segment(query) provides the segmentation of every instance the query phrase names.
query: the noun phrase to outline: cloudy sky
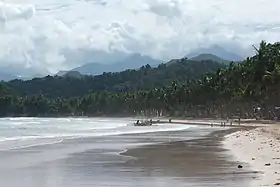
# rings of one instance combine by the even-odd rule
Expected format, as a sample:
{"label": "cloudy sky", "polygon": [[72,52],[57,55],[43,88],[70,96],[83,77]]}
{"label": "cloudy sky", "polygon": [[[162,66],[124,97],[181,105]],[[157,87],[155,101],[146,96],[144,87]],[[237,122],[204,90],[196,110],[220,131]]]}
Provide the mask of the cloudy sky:
{"label": "cloudy sky", "polygon": [[[55,73],[59,70],[71,68],[84,63],[89,59],[85,59],[89,54],[122,52],[129,53],[135,52],[149,55],[155,58],[166,59],[183,56],[189,52],[198,48],[210,46],[216,44],[245,55],[249,53],[252,44],[257,44],[260,40],[275,41],[280,40],[280,19],[279,15],[280,0],[274,0],[4,0],[0,0],[0,65],[1,71],[5,68],[18,74],[46,73]],[[74,61],[72,56],[81,57],[82,61],[78,58]]]}

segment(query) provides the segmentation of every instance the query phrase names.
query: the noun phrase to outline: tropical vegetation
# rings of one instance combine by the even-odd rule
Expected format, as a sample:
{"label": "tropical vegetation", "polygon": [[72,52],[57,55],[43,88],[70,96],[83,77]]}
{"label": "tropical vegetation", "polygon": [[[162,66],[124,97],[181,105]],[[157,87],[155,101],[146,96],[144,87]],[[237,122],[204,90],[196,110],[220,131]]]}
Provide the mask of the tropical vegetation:
{"label": "tropical vegetation", "polygon": [[231,63],[227,66],[222,65],[211,61],[205,62],[196,62],[183,59],[160,65],[158,68],[152,68],[148,65],[138,70],[129,70],[119,73],[105,73],[102,75],[93,77],[85,76],[80,78],[66,77],[48,77],[26,81],[15,80],[7,83],[0,84],[0,116],[67,116],[72,115],[76,116],[125,115],[136,115],[141,113],[147,115],[163,115],[191,117],[232,117],[236,116],[246,118],[258,117],[271,119],[278,116],[278,110],[277,106],[280,106],[280,43],[274,43],[272,44],[262,41],[254,56],[248,58],[240,63]]}

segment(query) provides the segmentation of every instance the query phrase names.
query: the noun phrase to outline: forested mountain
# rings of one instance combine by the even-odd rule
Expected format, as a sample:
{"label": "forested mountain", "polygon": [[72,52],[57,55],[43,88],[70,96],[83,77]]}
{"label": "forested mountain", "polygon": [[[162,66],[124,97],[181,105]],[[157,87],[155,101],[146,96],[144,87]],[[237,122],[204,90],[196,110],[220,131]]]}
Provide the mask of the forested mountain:
{"label": "forested mountain", "polygon": [[80,72],[76,71],[69,71],[67,72],[62,76],[65,77],[80,78],[84,77],[83,76]]}
{"label": "forested mountain", "polygon": [[[160,63],[161,65],[162,61],[151,58],[151,57],[139,54],[132,54],[121,60],[113,63],[108,64],[100,63],[88,63],[82,66],[75,68],[70,71],[76,71],[82,73],[80,74],[89,75],[99,75],[104,73],[112,72],[110,73],[119,72],[129,69],[138,69],[142,66],[148,64],[152,67],[157,67]],[[66,71],[61,71],[56,75],[63,75],[68,72]]]}
{"label": "forested mountain", "polygon": [[[182,77],[170,85],[159,88],[153,88],[146,90],[135,90],[114,92],[105,90],[103,85],[110,85],[105,81],[112,80],[120,81],[116,77],[123,77],[130,75],[134,71],[128,71],[117,74],[104,74],[111,79],[96,77],[92,78],[92,83],[97,80],[104,80],[99,85],[98,91],[93,91],[87,94],[68,98],[63,96],[51,97],[43,92],[52,93],[56,88],[51,85],[62,86],[54,80],[62,80],[65,78],[51,77],[47,77],[43,79],[37,79],[30,82],[25,82],[15,81],[8,84],[2,84],[0,87],[0,116],[53,116],[84,115],[90,116],[103,115],[135,115],[139,113],[144,113],[147,115],[155,115],[162,112],[164,115],[179,116],[206,117],[228,117],[235,116],[252,118],[258,115],[263,118],[273,119],[275,116],[279,117],[279,111],[275,107],[280,105],[280,43],[269,44],[263,41],[253,57],[248,58],[242,63],[232,63],[227,67],[219,69],[215,72],[205,74],[201,79],[190,80],[186,77]],[[163,70],[173,67],[174,62],[168,66],[162,65],[155,69],[148,67],[144,67],[137,71],[134,70],[146,83],[151,84],[147,80],[151,81],[152,77]],[[75,90],[82,89],[82,81],[76,83],[77,79],[68,79],[68,83],[63,81],[65,90],[68,86]],[[41,94],[19,96],[17,92],[20,90],[36,92],[42,88],[33,86],[41,84],[50,89],[41,90]],[[134,74],[135,78],[131,84],[141,85],[138,77]],[[174,69],[182,69],[185,64],[178,61],[179,66],[174,66]],[[198,73],[196,68],[190,67],[194,75]],[[201,62],[201,66],[209,66],[209,63]],[[180,75],[181,70],[177,70],[175,78]],[[85,77],[83,81],[87,80],[90,77]],[[171,71],[164,71],[168,75]],[[195,63],[190,60],[190,64]],[[76,87],[79,83],[81,87]],[[260,111],[255,109],[260,107]],[[147,77],[151,78],[146,80]]]}
{"label": "forested mountain", "polygon": [[199,62],[187,60],[176,60],[172,65],[160,64],[157,68],[153,68],[149,65],[144,66],[137,70],[128,70],[116,73],[106,73],[96,76],[81,76],[78,72],[72,71],[66,74],[67,76],[62,77],[58,76],[53,77],[49,76],[42,78],[37,78],[28,81],[14,80],[7,83],[6,85],[10,87],[16,93],[22,96],[27,95],[42,94],[48,97],[68,97],[85,95],[91,92],[105,91],[116,92],[132,91],[153,89],[154,88],[160,88],[167,85],[171,85],[172,82],[175,81],[180,83],[190,79],[199,78],[207,72],[212,72],[224,66],[216,62],[208,61]]}
{"label": "forested mountain", "polygon": [[186,56],[187,57],[190,59],[194,58],[195,57],[200,55],[201,54],[211,54],[216,56],[222,59],[229,61],[241,61],[245,60],[245,58],[239,55],[232,52],[227,51],[226,49],[217,45],[213,45],[206,48],[199,48],[194,51]]}
{"label": "forested mountain", "polygon": [[230,61],[223,59],[215,55],[211,54],[201,54],[192,58],[191,59],[191,60],[196,61],[202,61],[209,60],[217,62],[224,64],[228,64],[227,65],[231,62]]}

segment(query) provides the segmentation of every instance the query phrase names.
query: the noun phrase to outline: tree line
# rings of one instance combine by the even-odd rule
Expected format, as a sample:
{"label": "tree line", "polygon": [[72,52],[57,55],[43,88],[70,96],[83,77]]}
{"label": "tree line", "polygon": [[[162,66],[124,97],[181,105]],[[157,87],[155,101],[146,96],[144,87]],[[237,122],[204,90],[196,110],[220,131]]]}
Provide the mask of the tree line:
{"label": "tree line", "polygon": [[94,92],[133,92],[141,90],[148,90],[156,88],[161,88],[167,85],[171,85],[172,81],[182,83],[186,80],[199,78],[207,72],[213,72],[220,68],[226,67],[219,63],[208,60],[199,62],[186,59],[174,60],[164,64],[160,64],[157,68],[153,68],[148,64],[137,70],[131,69],[122,72],[114,73],[107,72],[97,76],[71,76],[71,74],[63,76],[48,76],[41,78],[36,78],[27,81],[19,80],[15,80],[5,83],[1,83],[13,91],[13,94],[21,96],[32,95],[37,95],[41,94],[49,98],[64,97],[78,97]]}
{"label": "tree line", "polygon": [[[163,115],[193,117],[237,117],[248,118],[257,117],[272,119],[279,116],[277,106],[280,106],[280,43],[268,43],[262,41],[254,56],[248,58],[241,63],[232,63],[225,67],[219,67],[214,71],[205,72],[201,79],[197,76],[183,77],[177,72],[174,79],[169,77],[165,79],[161,79],[165,84],[157,86],[151,79],[146,80],[149,85],[150,81],[154,84],[146,88],[142,87],[123,90],[99,89],[91,91],[82,91],[81,94],[71,94],[55,93],[51,95],[55,90],[46,91],[43,89],[33,90],[29,92],[23,89],[19,91],[13,88],[10,84],[1,84],[0,89],[0,116],[68,116],[72,115],[76,116],[125,115],[136,115],[140,114],[149,115]],[[70,82],[64,86],[69,86],[73,89],[81,89],[74,86],[82,83],[87,77],[80,79],[64,78]],[[137,71],[145,72],[156,79],[153,72],[159,71],[149,67],[145,67]],[[188,60],[178,60],[173,66],[181,67]],[[169,68],[171,65],[165,64],[164,67],[166,74],[171,73]],[[105,86],[108,79],[100,79],[99,84]],[[44,82],[45,89],[54,89],[42,80],[39,80]],[[210,62],[197,64],[194,66],[207,66]],[[139,78],[130,82],[138,85]],[[100,77],[113,76],[113,74],[104,74]],[[92,82],[96,81],[97,77],[92,77]],[[32,84],[26,82],[22,82],[23,85]],[[196,69],[189,65],[189,69],[197,70]],[[116,75],[127,75],[123,72]],[[78,81],[73,86],[72,81]],[[52,79],[64,79],[54,77]],[[50,79],[48,76],[46,80]]]}

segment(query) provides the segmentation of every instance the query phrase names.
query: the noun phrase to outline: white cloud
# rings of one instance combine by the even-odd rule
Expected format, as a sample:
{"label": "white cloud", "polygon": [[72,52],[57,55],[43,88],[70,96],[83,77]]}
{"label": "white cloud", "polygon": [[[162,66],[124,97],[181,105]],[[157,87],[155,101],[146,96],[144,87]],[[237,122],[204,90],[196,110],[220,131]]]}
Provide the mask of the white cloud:
{"label": "white cloud", "polygon": [[[252,44],[257,44],[260,40],[275,41],[279,39],[280,19],[278,15],[279,0],[264,1],[260,0],[145,0],[54,0],[9,0],[9,3],[0,2],[0,39],[0,68],[8,67],[17,74],[54,73],[59,70],[69,68],[95,60],[92,54],[88,60],[81,54],[97,53],[95,51],[105,51],[104,55],[113,51],[136,52],[147,54],[157,58],[165,59],[182,56],[199,47],[205,47],[215,44],[221,45],[229,49],[238,49],[246,55]],[[71,61],[71,52],[79,57]]]}
{"label": "white cloud", "polygon": [[9,4],[1,2],[0,3],[0,21],[6,22],[7,21],[11,21],[21,19],[28,19],[32,18],[35,13],[35,7],[32,5],[25,5]]}

